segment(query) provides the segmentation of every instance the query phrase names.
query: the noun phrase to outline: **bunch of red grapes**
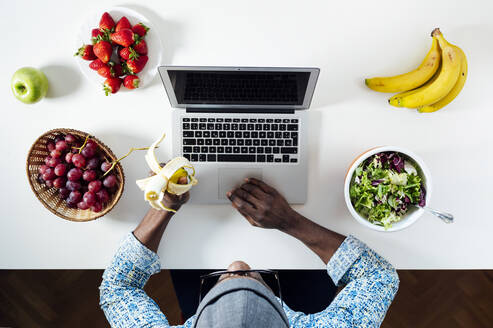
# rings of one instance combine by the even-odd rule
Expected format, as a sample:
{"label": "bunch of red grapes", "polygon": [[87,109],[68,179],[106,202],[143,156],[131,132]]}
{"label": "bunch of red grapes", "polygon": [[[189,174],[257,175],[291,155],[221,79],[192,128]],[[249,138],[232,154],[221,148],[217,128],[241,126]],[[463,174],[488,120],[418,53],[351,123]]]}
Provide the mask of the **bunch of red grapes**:
{"label": "bunch of red grapes", "polygon": [[115,175],[110,173],[104,175],[113,166],[106,159],[95,142],[89,138],[84,146],[84,141],[71,134],[64,135],[60,134],[55,137],[54,141],[48,142],[46,146],[50,154],[44,160],[45,164],[40,166],[38,180],[43,183],[48,187],[54,187],[58,189],[58,193],[61,198],[66,201],[67,206],[71,208],[78,208],[82,210],[89,209],[94,212],[100,212],[105,204],[111,199],[110,196],[117,191],[117,179]]}

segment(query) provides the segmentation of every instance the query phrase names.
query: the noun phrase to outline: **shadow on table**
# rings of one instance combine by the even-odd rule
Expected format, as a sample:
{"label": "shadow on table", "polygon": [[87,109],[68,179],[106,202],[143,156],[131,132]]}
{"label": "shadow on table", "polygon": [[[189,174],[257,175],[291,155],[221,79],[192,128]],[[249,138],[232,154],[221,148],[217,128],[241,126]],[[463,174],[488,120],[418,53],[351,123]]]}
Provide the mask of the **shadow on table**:
{"label": "shadow on table", "polygon": [[41,68],[41,69],[46,75],[49,82],[49,86],[46,98],[58,98],[70,95],[79,87],[80,83],[80,73],[75,69],[69,66],[56,64],[52,65],[48,65]]}

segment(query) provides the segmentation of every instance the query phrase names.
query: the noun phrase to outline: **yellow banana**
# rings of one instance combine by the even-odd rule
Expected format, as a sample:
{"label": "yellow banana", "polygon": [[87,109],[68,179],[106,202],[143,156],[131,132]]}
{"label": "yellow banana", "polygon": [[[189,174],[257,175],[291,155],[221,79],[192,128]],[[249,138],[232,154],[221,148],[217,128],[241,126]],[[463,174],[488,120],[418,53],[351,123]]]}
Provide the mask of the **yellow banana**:
{"label": "yellow banana", "polygon": [[461,68],[459,77],[456,83],[450,92],[443,98],[437,102],[433,104],[425,106],[418,107],[418,111],[422,113],[429,113],[434,112],[442,108],[454,100],[461,91],[466,81],[468,69],[467,60],[465,53],[457,46],[453,46],[457,50],[461,57]]}
{"label": "yellow banana", "polygon": [[[399,104],[399,99],[405,96],[407,96],[415,93],[420,90],[420,88],[416,88],[411,90],[402,92],[391,97],[388,101],[390,105],[397,107],[404,107]],[[440,72],[438,71],[437,71],[430,80],[425,83],[422,87],[429,85],[435,81],[438,77]]]}
{"label": "yellow banana", "polygon": [[440,50],[438,44],[437,38],[433,36],[432,46],[420,66],[414,70],[407,73],[391,77],[378,77],[369,79],[365,79],[365,83],[370,89],[381,92],[400,92],[414,89],[422,85],[432,77],[438,69],[440,62]]}
{"label": "yellow banana", "polygon": [[444,39],[439,29],[435,29],[432,33],[438,40],[440,47],[442,50],[442,66],[439,74],[436,80],[432,83],[426,86],[421,87],[414,93],[400,97],[396,97],[396,101],[399,107],[415,108],[435,103],[446,96],[452,89],[456,83],[459,77],[461,66],[461,58],[459,52]]}

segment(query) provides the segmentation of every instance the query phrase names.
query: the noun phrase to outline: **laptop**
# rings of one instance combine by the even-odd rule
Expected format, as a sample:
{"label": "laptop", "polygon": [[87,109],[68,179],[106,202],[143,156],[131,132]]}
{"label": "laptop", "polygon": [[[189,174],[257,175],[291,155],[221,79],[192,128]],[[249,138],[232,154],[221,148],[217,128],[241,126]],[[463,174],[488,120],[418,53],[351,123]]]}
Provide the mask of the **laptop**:
{"label": "laptop", "polygon": [[229,202],[226,196],[226,192],[240,185],[246,177],[254,177],[262,180],[276,188],[292,204],[302,204],[306,202],[307,194],[308,127],[307,110],[310,105],[319,73],[319,68],[234,67],[160,66],[158,70],[173,109],[172,116],[172,144],[173,156],[183,156],[190,160],[196,169],[196,176],[199,182],[191,191],[191,202],[196,203],[218,204]]}

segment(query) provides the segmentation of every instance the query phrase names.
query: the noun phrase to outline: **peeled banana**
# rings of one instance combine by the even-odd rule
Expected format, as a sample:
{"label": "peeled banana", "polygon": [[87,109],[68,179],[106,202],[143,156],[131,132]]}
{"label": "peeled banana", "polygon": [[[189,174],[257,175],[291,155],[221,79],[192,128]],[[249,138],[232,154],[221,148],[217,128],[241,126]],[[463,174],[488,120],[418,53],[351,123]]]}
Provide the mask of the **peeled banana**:
{"label": "peeled banana", "polygon": [[[136,183],[141,190],[144,191],[144,198],[154,209],[176,212],[176,211],[165,206],[162,202],[165,192],[180,195],[191,189],[197,182],[195,175],[195,169],[187,159],[183,157],[177,157],[171,160],[162,168],[155,155],[155,149],[162,141],[165,137],[164,133],[160,139],[156,140],[149,148],[145,157],[147,163],[155,175],[144,179],[137,180]],[[178,180],[182,177],[187,177],[188,184],[178,184]],[[190,174],[186,169],[193,170]]]}
{"label": "peeled banana", "polygon": [[[431,35],[433,39],[432,47],[419,68],[411,72],[393,77],[366,79],[365,82],[371,89],[384,92],[395,91],[401,92],[389,98],[389,104],[398,107],[414,108],[423,113],[428,113],[436,111],[442,108],[455,99],[462,89],[467,78],[467,59],[465,54],[458,46],[450,44],[444,37],[438,28],[433,30]],[[438,51],[438,57],[434,56]]]}
{"label": "peeled banana", "polygon": [[400,92],[410,90],[418,87],[422,85],[432,77],[438,69],[440,62],[440,51],[437,40],[434,36],[431,48],[419,67],[414,70],[404,74],[390,77],[378,77],[369,79],[365,79],[365,83],[370,89],[381,92]]}

